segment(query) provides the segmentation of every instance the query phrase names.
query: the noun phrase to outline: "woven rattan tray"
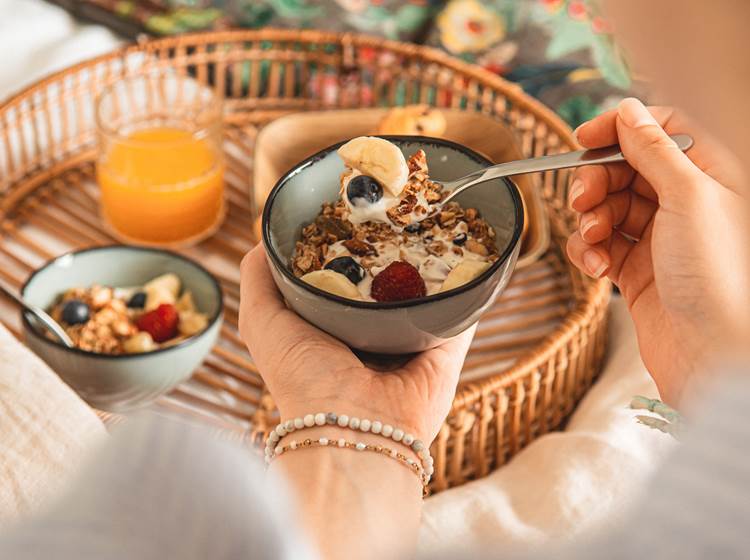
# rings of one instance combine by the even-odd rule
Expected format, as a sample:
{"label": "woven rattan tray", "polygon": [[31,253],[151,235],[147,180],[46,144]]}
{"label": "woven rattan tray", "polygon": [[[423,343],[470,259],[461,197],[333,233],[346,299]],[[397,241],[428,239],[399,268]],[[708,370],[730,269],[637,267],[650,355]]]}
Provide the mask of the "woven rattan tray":
{"label": "woven rattan tray", "polygon": [[[214,237],[185,253],[204,262],[219,278],[226,297],[226,318],[217,347],[189,381],[158,401],[155,408],[215,425],[224,436],[254,442],[275,422],[273,403],[237,332],[239,260],[255,243],[252,224],[258,213],[252,190],[254,143],[260,129],[275,118],[293,111],[381,106],[420,102],[484,114],[505,123],[515,133],[525,156],[555,153],[573,148],[574,142],[567,128],[555,115],[504,80],[431,49],[360,36],[306,31],[261,30],[204,34],[140,43],[78,65],[43,80],[5,102],[0,108],[0,277],[17,287],[43,261],[71,249],[113,242],[100,222],[92,162],[96,147],[92,111],[95,96],[107,85],[127,75],[156,71],[188,73],[225,96],[225,137],[229,210],[226,222]],[[564,256],[563,243],[573,224],[565,205],[568,173],[554,172],[541,175],[542,193],[550,218],[551,242],[549,249],[534,263],[516,273],[508,290],[481,321],[451,413],[432,448],[436,463],[432,490],[440,490],[483,475],[500,465],[536,437],[560,426],[597,375],[604,355],[609,284],[605,281],[592,282],[571,267]],[[1,301],[0,320],[18,336],[18,311]]]}

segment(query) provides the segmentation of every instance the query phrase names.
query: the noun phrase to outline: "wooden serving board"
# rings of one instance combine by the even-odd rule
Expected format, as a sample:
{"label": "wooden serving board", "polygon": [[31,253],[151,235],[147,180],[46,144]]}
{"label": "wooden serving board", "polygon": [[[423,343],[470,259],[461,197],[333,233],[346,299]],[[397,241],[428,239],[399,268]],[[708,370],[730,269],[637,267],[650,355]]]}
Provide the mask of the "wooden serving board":
{"label": "wooden serving board", "polygon": [[[333,144],[356,136],[374,134],[379,123],[389,110],[384,108],[370,109],[338,110],[293,113],[279,118],[269,124],[259,133],[256,143],[254,170],[254,194],[256,206],[262,208],[268,195],[280,177],[296,164],[313,154]],[[512,132],[501,122],[481,114],[457,110],[443,110],[448,127],[442,137],[468,147],[496,163],[522,159],[521,152]],[[517,266],[523,268],[536,261],[548,249],[550,238],[549,223],[535,175],[526,175],[513,178],[521,191],[525,206],[526,225],[524,234],[522,251]]]}

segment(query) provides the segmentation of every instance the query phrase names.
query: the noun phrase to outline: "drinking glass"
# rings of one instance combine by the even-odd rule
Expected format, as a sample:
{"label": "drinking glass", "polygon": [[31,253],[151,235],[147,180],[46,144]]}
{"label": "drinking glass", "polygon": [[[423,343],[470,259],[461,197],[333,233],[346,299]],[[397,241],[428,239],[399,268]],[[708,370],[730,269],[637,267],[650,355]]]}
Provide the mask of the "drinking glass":
{"label": "drinking glass", "polygon": [[224,190],[224,165],[221,147],[221,101],[210,88],[189,77],[166,73],[130,77],[119,81],[103,91],[96,104],[96,116],[99,145],[96,173],[101,192],[101,213],[113,235],[124,242],[157,246],[184,247],[194,244],[212,235],[220,226],[225,213]]}

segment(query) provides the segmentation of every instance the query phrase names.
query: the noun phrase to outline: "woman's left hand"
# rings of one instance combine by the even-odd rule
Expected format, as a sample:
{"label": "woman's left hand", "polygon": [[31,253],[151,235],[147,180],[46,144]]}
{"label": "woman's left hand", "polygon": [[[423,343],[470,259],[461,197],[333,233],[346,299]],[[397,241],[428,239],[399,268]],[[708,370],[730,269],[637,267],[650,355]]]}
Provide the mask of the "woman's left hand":
{"label": "woman's left hand", "polygon": [[[420,354],[396,371],[379,372],[369,368],[344,344],[309,324],[287,308],[272,279],[263,249],[257,246],[242,262],[240,331],[284,420],[320,412],[342,414],[398,427],[429,445],[438,433],[450,409],[462,365],[473,334],[473,328],[439,347]],[[377,453],[360,453],[330,448],[315,447],[283,454],[271,467],[281,469],[296,498],[297,512],[309,535],[317,544],[321,557],[328,559],[410,557],[415,549],[421,509],[422,488],[419,479],[408,469],[394,460]],[[384,446],[418,457],[402,445],[377,434],[356,432],[336,426],[325,425],[310,428],[300,433],[301,438],[338,438]],[[296,433],[287,438],[297,440]]]}
{"label": "woman's left hand", "polygon": [[450,409],[462,365],[473,335],[472,329],[436,348],[418,355],[396,371],[379,372],[369,368],[343,343],[311,325],[287,308],[272,279],[263,248],[258,246],[246,256],[242,263],[240,332],[284,420],[317,412],[332,412],[380,421],[409,431],[427,444],[434,439]]}

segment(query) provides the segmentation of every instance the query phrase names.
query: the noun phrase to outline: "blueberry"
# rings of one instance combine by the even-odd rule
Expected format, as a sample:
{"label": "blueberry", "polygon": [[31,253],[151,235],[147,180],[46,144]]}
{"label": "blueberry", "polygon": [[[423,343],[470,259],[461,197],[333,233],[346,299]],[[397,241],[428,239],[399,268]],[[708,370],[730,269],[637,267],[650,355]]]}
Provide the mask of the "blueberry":
{"label": "blueberry", "polygon": [[76,299],[72,299],[65,303],[62,312],[62,320],[67,324],[72,325],[86,323],[90,317],[90,310],[88,304]]}
{"label": "blueberry", "polygon": [[140,309],[144,308],[146,302],[147,296],[145,292],[135,292],[131,297],[127,303],[127,307],[130,308]]}
{"label": "blueberry", "polygon": [[452,241],[453,243],[454,244],[458,246],[462,246],[466,243],[467,239],[467,234],[465,233],[460,233],[454,237]]}
{"label": "blueberry", "polygon": [[404,228],[405,231],[409,233],[417,233],[419,232],[421,228],[421,224],[418,222],[410,224]]}
{"label": "blueberry", "polygon": [[363,267],[352,258],[347,256],[342,257],[338,257],[332,260],[325,265],[325,269],[329,269],[342,274],[348,278],[352,283],[357,284],[364,278],[365,271]]}
{"label": "blueberry", "polygon": [[383,189],[381,185],[371,177],[363,175],[358,175],[349,181],[347,188],[347,196],[350,202],[354,203],[356,199],[361,199],[367,203],[371,204],[375,203],[383,197]]}

